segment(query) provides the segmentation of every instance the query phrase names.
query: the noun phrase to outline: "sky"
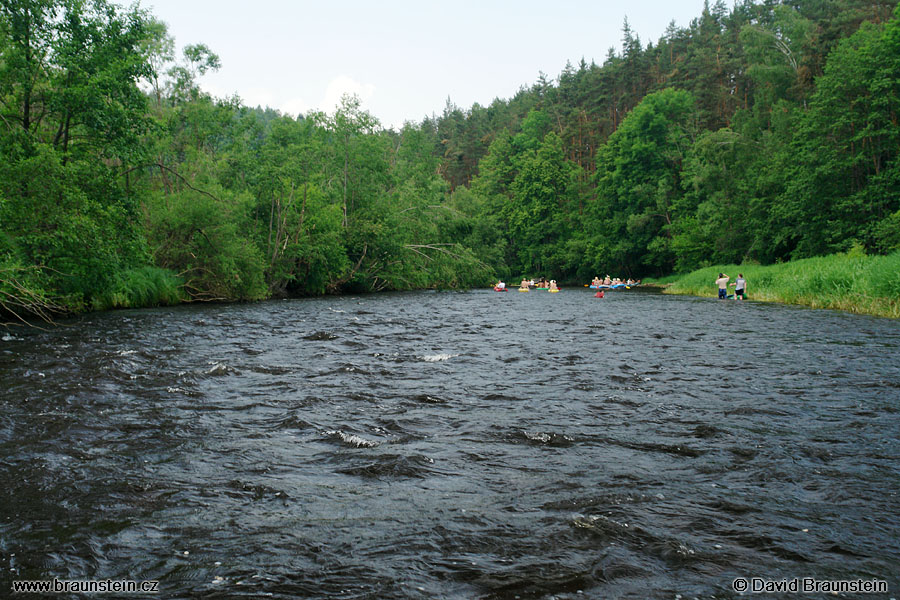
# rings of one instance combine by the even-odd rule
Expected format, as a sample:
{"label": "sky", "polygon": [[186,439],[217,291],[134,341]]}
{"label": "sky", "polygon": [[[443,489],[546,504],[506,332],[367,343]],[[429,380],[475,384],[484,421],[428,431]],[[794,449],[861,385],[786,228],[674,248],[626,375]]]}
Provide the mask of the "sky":
{"label": "sky", "polygon": [[200,78],[201,88],[217,97],[239,96],[247,106],[268,106],[294,116],[316,109],[332,114],[343,93],[358,94],[364,108],[386,127],[400,128],[405,121],[421,122],[424,118],[442,113],[448,99],[464,110],[476,103],[486,107],[496,98],[510,99],[522,86],[530,87],[543,73],[553,82],[569,61],[576,67],[582,58],[602,65],[611,47],[621,52],[624,19],[643,44],[656,43],[671,22],[685,28],[702,13],[704,0],[633,0],[624,3],[605,0],[457,0],[434,2],[427,0],[140,0],[141,6],[166,23],[180,53],[184,45],[204,43],[221,58],[221,68]]}

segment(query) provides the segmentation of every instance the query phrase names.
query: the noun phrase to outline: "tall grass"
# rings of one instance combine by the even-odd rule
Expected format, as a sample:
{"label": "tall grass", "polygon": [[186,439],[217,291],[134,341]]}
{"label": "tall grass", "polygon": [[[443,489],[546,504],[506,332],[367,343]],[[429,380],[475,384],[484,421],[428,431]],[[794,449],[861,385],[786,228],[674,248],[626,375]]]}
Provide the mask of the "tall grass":
{"label": "tall grass", "polygon": [[183,291],[183,281],[169,270],[147,266],[121,272],[116,275],[116,281],[114,285],[109,291],[96,295],[93,299],[93,309],[100,310],[115,308],[134,308],[167,305],[174,305],[185,301],[186,297]]}
{"label": "tall grass", "polygon": [[768,266],[750,265],[730,265],[707,267],[680,277],[668,286],[664,293],[717,297],[715,281],[720,272],[727,273],[733,282],[739,273],[743,273],[747,283],[747,299],[803,305],[811,307],[843,310],[855,313],[900,318],[900,251],[887,256],[866,256],[857,250],[848,253],[800,260]]}

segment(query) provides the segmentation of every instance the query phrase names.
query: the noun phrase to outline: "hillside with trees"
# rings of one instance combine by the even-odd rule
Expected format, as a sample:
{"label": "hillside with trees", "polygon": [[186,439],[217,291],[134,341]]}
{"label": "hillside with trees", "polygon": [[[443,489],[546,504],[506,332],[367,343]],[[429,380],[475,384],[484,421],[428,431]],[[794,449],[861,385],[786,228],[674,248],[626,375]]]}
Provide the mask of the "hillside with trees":
{"label": "hillside with trees", "polygon": [[486,107],[459,108],[449,101],[441,114],[398,130],[385,129],[351,97],[333,114],[284,115],[264,107],[247,107],[237,98],[213,98],[201,88],[202,75],[221,66],[214,51],[202,44],[187,45],[179,57],[164,25],[147,12],[98,0],[7,0],[0,6],[0,309],[8,318],[191,300],[251,300],[286,295],[479,286],[496,277],[547,276],[576,282],[606,272],[625,277],[663,276],[719,263],[770,264],[858,249],[873,255],[900,251],[900,11],[895,0],[790,0],[708,5],[686,29],[670,26],[656,42],[644,44],[625,23],[621,50],[611,49],[603,64],[580,62]]}

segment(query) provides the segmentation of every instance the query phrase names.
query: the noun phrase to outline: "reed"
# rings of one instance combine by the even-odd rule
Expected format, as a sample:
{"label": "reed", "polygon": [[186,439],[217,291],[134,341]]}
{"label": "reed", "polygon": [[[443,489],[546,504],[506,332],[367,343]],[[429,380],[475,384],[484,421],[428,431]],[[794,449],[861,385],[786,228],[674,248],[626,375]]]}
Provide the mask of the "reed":
{"label": "reed", "polygon": [[733,282],[739,272],[744,274],[747,284],[748,300],[777,302],[894,318],[900,318],[900,251],[887,256],[868,256],[857,250],[841,254],[799,260],[767,266],[753,265],[723,265],[704,268],[682,276],[667,286],[664,293],[716,297],[717,291],[714,282],[720,272],[728,274]]}
{"label": "reed", "polygon": [[174,305],[185,301],[186,297],[183,291],[183,282],[173,273],[169,270],[149,266],[128,270],[117,274],[115,285],[108,291],[93,298],[93,310],[101,310],[115,308],[134,308],[167,305]]}

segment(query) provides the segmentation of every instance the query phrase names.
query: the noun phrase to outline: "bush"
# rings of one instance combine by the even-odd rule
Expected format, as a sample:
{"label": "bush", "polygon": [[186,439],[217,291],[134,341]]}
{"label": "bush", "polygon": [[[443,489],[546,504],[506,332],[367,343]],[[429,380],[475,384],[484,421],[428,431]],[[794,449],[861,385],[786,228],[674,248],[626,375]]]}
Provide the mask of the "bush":
{"label": "bush", "polygon": [[256,300],[266,297],[268,291],[264,278],[265,262],[260,251],[247,234],[241,230],[241,225],[247,225],[245,208],[242,198],[236,197],[220,200],[201,193],[187,191],[150,199],[148,237],[157,265],[174,272],[184,279],[184,291],[194,299],[213,300]]}

